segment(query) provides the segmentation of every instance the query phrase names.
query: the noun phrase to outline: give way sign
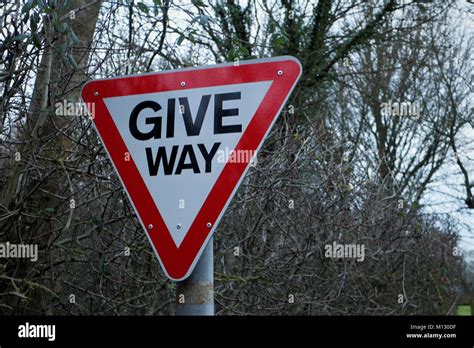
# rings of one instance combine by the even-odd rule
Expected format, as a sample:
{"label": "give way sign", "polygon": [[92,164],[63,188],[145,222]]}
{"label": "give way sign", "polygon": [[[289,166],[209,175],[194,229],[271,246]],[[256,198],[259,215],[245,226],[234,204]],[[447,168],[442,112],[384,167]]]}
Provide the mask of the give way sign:
{"label": "give way sign", "polygon": [[246,61],[99,80],[88,82],[82,90],[82,98],[88,108],[98,133],[116,170],[167,276],[174,280],[182,280],[189,276],[254,158],[301,74],[301,66],[297,58],[285,56],[275,58]]}

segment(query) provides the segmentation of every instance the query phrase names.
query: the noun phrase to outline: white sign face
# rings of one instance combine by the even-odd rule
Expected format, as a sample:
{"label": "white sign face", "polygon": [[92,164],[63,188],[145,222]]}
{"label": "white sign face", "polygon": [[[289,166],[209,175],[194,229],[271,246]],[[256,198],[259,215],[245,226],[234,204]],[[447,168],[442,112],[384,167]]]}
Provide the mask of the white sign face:
{"label": "white sign face", "polygon": [[[104,102],[147,186],[177,247],[180,245],[234,149],[269,89],[271,81],[259,82],[165,92],[106,98]],[[136,123],[136,132],[132,132],[130,122]],[[132,117],[134,110],[137,117]]]}

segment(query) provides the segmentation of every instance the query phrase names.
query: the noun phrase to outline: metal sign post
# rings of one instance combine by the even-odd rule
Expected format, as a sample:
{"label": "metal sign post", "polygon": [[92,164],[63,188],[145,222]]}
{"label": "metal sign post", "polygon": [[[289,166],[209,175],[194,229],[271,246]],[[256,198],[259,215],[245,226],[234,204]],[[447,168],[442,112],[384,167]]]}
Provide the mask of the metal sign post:
{"label": "metal sign post", "polygon": [[213,239],[211,238],[204,250],[196,266],[190,276],[185,280],[176,283],[176,315],[191,315],[214,316],[214,278],[213,255]]}

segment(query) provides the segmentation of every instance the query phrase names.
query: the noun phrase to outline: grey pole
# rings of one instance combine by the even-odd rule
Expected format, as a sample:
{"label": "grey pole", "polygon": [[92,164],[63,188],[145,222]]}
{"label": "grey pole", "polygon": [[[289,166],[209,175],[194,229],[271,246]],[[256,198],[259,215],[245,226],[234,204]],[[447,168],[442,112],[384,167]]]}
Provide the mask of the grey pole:
{"label": "grey pole", "polygon": [[176,283],[176,315],[186,316],[187,315],[206,315],[210,316],[214,315],[214,290],[213,257],[213,240],[212,236],[197,263],[195,268],[190,276],[183,281]]}

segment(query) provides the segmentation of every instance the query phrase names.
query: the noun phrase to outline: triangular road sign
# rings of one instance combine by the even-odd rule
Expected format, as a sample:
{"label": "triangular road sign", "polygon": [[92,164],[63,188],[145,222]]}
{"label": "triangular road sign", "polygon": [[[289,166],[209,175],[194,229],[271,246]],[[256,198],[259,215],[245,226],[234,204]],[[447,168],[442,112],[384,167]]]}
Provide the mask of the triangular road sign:
{"label": "triangular road sign", "polygon": [[250,165],[252,158],[259,149],[301,74],[301,65],[295,57],[281,57],[175,70],[148,74],[127,76],[88,82],[82,90],[82,98],[89,110],[96,128],[165,272],[171,279],[181,280],[189,276]]}

